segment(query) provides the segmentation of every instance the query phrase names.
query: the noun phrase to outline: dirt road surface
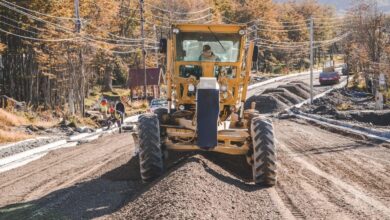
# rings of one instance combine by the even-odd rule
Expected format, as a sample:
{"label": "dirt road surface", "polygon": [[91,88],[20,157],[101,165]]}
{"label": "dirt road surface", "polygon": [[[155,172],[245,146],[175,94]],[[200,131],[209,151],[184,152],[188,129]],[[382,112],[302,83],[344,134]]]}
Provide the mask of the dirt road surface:
{"label": "dirt road surface", "polygon": [[[271,88],[276,88],[277,86],[284,85],[290,82],[295,81],[301,81],[307,84],[308,85],[310,85],[310,76],[311,75],[307,74],[305,75],[297,76],[285,79],[262,86],[249,91],[248,92],[248,97],[253,96],[251,95],[259,94],[265,90]],[[319,72],[315,72],[313,75],[313,85],[314,93],[316,94],[321,93],[332,88],[333,86],[334,85],[322,86],[320,85],[319,80]],[[346,76],[342,75],[340,81],[342,81],[346,80]]]}
{"label": "dirt road surface", "polygon": [[277,186],[270,188],[257,187],[246,181],[251,175],[248,167],[238,163],[241,158],[231,158],[216,154],[190,155],[176,164],[170,165],[165,175],[151,184],[143,184],[138,175],[137,158],[132,156],[134,148],[129,133],[105,137],[94,142],[73,148],[54,151],[42,158],[22,167],[0,174],[0,219],[41,219],[45,217],[51,219],[88,219],[92,218],[109,219],[314,219],[390,219],[390,145],[370,142],[329,132],[297,120],[274,120],[277,141],[279,173]]}

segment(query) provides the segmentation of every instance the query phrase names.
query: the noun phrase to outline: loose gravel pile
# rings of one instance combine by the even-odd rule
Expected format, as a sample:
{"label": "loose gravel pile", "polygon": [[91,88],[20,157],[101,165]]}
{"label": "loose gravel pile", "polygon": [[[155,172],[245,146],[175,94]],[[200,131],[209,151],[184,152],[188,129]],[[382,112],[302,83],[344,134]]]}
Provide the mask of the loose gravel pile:
{"label": "loose gravel pile", "polygon": [[253,97],[248,98],[245,104],[245,109],[249,109],[251,107],[251,103],[254,102],[256,103],[256,109],[262,114],[270,114],[280,112],[291,106],[299,103],[309,98],[310,96],[309,92],[310,90],[307,84],[299,81],[294,81],[286,85],[282,85],[274,89],[266,89],[262,94],[251,96]]}
{"label": "loose gravel pile", "polygon": [[224,169],[199,154],[189,158],[165,176],[146,189],[137,197],[133,200],[129,202],[117,212],[110,217],[112,219],[255,219],[261,216],[265,219],[280,219],[279,213],[275,210],[271,208],[272,204],[268,194],[261,188],[250,183],[247,183],[237,178]]}

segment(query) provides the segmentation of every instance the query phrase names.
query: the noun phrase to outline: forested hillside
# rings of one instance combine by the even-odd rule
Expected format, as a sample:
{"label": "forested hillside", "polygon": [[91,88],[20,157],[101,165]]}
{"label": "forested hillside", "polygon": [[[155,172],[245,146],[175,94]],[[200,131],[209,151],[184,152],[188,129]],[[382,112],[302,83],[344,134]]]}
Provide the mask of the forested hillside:
{"label": "forested hillside", "polygon": [[187,0],[179,1],[169,0],[145,1],[143,5],[143,13],[145,17],[145,38],[142,39],[140,30],[141,18],[140,1],[130,0],[101,0],[97,1],[85,0],[80,2],[80,21],[76,17],[74,1],[50,0],[0,0],[0,51],[1,55],[0,70],[0,94],[11,96],[18,100],[27,102],[37,106],[54,107],[58,106],[69,107],[77,112],[81,111],[84,97],[89,95],[92,89],[97,86],[106,91],[112,90],[112,84],[125,85],[129,68],[141,67],[142,45],[144,40],[148,67],[163,65],[162,56],[156,57],[159,38],[167,35],[171,23],[244,23],[248,25],[248,37],[256,42],[260,47],[260,59],[255,68],[262,72],[285,73],[306,68],[309,64],[309,18],[314,17],[315,62],[321,63],[325,58],[341,51],[341,45],[335,43],[347,37],[344,20],[336,16],[335,9],[320,4],[313,0],[299,2],[275,3],[271,0]]}

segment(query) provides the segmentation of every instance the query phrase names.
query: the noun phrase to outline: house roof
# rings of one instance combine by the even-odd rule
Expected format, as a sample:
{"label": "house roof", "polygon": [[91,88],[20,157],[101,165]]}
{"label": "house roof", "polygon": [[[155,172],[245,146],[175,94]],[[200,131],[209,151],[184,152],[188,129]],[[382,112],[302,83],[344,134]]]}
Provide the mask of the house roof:
{"label": "house roof", "polygon": [[[131,69],[129,70],[128,87],[131,88],[132,88],[145,85],[144,84],[145,75],[143,69]],[[146,68],[146,73],[147,85],[159,85],[160,77],[160,68],[148,68],[147,70]]]}

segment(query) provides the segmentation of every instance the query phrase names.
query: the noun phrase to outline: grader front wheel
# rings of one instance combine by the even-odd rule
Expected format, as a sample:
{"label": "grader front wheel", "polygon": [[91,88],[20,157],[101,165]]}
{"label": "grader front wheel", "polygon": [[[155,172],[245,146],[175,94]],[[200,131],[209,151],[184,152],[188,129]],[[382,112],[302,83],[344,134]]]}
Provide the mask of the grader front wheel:
{"label": "grader front wheel", "polygon": [[148,182],[154,180],[162,174],[163,170],[163,164],[162,153],[160,145],[160,141],[159,120],[155,114],[145,114],[140,116],[139,121],[139,151],[140,171],[143,182]]}
{"label": "grader front wheel", "polygon": [[263,185],[268,186],[274,186],[276,183],[276,150],[274,141],[274,137],[272,121],[269,119],[258,117],[252,119],[251,126],[251,134],[253,145],[253,163],[252,167],[253,173],[253,177],[255,184]]}

